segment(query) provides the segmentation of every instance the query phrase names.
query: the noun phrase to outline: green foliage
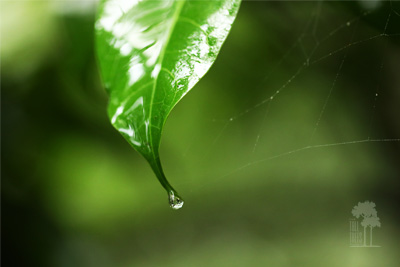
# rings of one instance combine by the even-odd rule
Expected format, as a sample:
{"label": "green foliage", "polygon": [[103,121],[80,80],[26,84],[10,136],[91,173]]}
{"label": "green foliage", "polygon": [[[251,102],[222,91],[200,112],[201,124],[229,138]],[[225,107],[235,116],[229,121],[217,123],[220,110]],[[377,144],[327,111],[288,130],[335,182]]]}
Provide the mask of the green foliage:
{"label": "green foliage", "polygon": [[110,95],[108,113],[113,125],[137,151],[141,153],[148,161],[163,187],[167,190],[171,207],[180,208],[184,203],[166,179],[162,169],[159,154],[162,130],[169,113],[177,103],[207,72],[215,60],[236,16],[241,0],[207,1],[143,1],[143,2],[111,0],[103,2],[100,7],[96,24],[96,38],[97,52],[104,84]]}

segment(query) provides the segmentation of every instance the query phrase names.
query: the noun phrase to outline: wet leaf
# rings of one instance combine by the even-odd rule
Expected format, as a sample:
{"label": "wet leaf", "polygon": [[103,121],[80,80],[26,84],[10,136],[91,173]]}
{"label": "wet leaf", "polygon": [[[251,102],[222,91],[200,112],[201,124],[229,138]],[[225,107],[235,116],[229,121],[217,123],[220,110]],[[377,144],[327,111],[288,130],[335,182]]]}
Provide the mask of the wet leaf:
{"label": "wet leaf", "polygon": [[200,1],[146,1],[124,0],[103,1],[100,5],[96,22],[96,46],[103,82],[110,95],[108,113],[112,124],[126,139],[131,145],[147,159],[163,187],[167,190],[171,207],[177,209],[183,205],[183,201],[165,178],[160,161],[159,152],[162,130],[169,113],[177,103],[207,72],[215,60],[223,43],[227,36],[238,11],[240,0]]}

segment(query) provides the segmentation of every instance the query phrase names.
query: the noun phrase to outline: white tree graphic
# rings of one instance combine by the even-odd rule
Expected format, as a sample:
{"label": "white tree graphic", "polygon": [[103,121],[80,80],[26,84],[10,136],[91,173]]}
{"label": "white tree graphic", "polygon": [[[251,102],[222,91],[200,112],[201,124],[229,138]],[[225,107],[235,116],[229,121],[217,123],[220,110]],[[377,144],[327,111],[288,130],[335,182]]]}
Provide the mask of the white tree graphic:
{"label": "white tree graphic", "polygon": [[372,246],[372,231],[374,227],[380,227],[381,225],[379,217],[377,216],[377,212],[375,208],[376,206],[374,202],[366,201],[364,202],[360,202],[353,208],[352,213],[357,219],[361,217],[363,219],[360,225],[364,227],[363,244],[363,246],[367,246],[366,243],[366,231],[367,227],[370,227],[370,245],[368,246]]}

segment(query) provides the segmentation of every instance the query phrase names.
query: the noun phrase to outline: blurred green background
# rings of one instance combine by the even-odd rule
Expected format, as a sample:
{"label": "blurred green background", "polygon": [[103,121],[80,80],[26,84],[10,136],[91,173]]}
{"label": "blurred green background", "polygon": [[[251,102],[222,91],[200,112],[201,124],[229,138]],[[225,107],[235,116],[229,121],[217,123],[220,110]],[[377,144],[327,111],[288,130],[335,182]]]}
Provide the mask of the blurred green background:
{"label": "blurred green background", "polygon": [[[161,147],[161,157],[167,177],[185,199],[185,206],[179,212],[169,209],[166,194],[148,165],[111,126],[106,114],[107,97],[101,83],[94,54],[93,30],[96,2],[52,1],[1,1],[1,97],[2,259],[4,266],[125,266],[399,266],[400,143],[379,141],[299,149],[310,146],[374,139],[400,138],[400,5],[396,2],[243,2],[234,26],[215,64],[206,76],[175,108],[167,122]],[[374,201],[383,227],[374,229],[374,244],[381,248],[349,248],[349,222],[353,206],[364,200]],[[273,100],[258,105],[278,91]]]}

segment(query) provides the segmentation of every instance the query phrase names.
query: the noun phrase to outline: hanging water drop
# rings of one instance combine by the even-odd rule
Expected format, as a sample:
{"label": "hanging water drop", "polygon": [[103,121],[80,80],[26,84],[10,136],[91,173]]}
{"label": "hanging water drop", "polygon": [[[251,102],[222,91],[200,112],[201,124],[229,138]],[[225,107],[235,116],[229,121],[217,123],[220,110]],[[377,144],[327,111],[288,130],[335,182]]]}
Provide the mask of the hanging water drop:
{"label": "hanging water drop", "polygon": [[171,191],[168,192],[169,203],[171,208],[176,210],[181,208],[183,206],[184,202],[175,192],[171,190]]}

